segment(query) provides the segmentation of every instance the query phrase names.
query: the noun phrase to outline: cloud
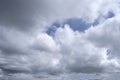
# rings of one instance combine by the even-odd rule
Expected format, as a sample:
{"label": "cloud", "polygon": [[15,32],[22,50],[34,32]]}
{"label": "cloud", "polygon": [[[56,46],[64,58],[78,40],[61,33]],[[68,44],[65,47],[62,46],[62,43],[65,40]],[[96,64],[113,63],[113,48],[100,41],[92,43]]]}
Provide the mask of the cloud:
{"label": "cloud", "polygon": [[28,35],[21,32],[17,30],[17,31],[13,29],[3,28],[5,27],[0,27],[0,35],[1,39],[0,40],[0,49],[3,53],[8,54],[14,54],[19,53],[19,54],[23,53],[27,53],[28,47],[27,49],[28,45],[30,45],[31,39],[32,38]]}
{"label": "cloud", "polygon": [[[88,22],[93,22],[101,15],[107,14],[110,10],[113,10],[114,12],[118,10],[116,6],[117,5],[118,5],[116,0],[111,1],[105,0],[107,1],[101,0],[84,0],[78,1],[80,0],[74,0],[68,1],[70,0],[63,1],[65,0],[49,0],[51,1],[43,0],[31,0],[27,1],[21,0],[22,1],[10,0],[12,1],[6,0],[7,1],[1,0],[0,3],[0,12],[1,10],[0,19],[0,25],[5,26],[3,27],[7,26],[9,28],[14,28],[18,29],[22,31],[31,30],[40,28],[40,30],[43,29],[46,24],[49,24],[54,21],[59,20],[59,21],[65,19],[76,17],[82,18],[84,20]],[[107,6],[106,8],[102,8],[105,6]],[[74,8],[73,6],[74,4]],[[72,13],[71,11],[72,9]]]}
{"label": "cloud", "polygon": [[[115,59],[115,62],[111,60],[108,59],[107,50],[107,48],[101,48],[97,47],[94,45],[86,41],[86,38],[84,37],[84,33],[75,32],[70,29],[69,26],[65,26],[65,28],[64,29],[60,28],[58,30],[58,32],[57,30],[55,37],[56,35],[57,43],[58,41],[61,45],[61,52],[63,55],[64,56],[62,60],[63,60],[63,64],[65,64],[68,70],[69,69],[71,70],[69,71],[78,72],[89,72],[87,73],[91,72],[89,73],[93,72],[91,73],[97,72],[101,72],[105,70],[103,69],[109,69],[108,67],[112,66],[110,65],[116,65],[117,67],[117,63]],[[99,64],[99,68],[98,66]]]}
{"label": "cloud", "polygon": [[39,34],[35,40],[33,42],[33,48],[35,48],[37,50],[44,51],[48,51],[49,52],[53,51],[53,52],[59,49],[59,45],[57,45],[55,41],[54,41],[52,37],[51,37],[45,33],[40,33],[42,34]]}
{"label": "cloud", "polygon": [[110,49],[111,51],[111,55],[112,53],[115,57],[116,54],[116,57],[119,57],[119,51],[120,53],[119,48],[119,44],[120,46],[119,41],[120,32],[119,34],[120,29],[119,24],[120,26],[119,17],[120,17],[118,14],[116,17],[106,20],[105,22],[101,24],[96,27],[92,27],[88,30],[86,31],[86,35],[91,42],[94,42],[92,43],[100,47],[105,47]]}
{"label": "cloud", "polygon": [[29,8],[32,3],[30,2],[32,1],[26,2],[28,1],[22,1],[24,0],[20,1],[16,0],[18,1],[13,0],[9,1],[10,0],[3,1],[5,0],[1,0],[0,3],[0,9],[1,13],[0,16],[1,20],[0,18],[0,24],[2,25],[9,26],[7,27],[15,26],[15,27],[23,30],[27,28],[28,26],[33,25],[33,19],[32,21],[33,15],[34,10],[32,9],[33,10],[29,10],[32,8]]}
{"label": "cloud", "polygon": [[[84,33],[72,30],[69,26],[70,25],[65,25],[65,27],[61,28],[61,27],[56,30],[54,38],[53,36],[46,35],[48,34],[46,33],[40,33],[36,36],[32,36],[32,39],[30,40],[29,41],[30,37],[21,34],[23,33],[19,32],[21,33],[16,32],[16,34],[12,33],[13,31],[3,34],[4,40],[2,40],[8,43],[12,43],[12,45],[9,44],[10,48],[6,49],[9,52],[5,52],[1,45],[1,49],[0,55],[1,53],[0,62],[0,68],[2,71],[4,76],[8,75],[12,75],[13,76],[20,73],[21,74],[30,74],[31,76],[44,77],[44,75],[47,75],[47,77],[54,75],[54,76],[57,75],[65,73],[84,73],[88,74],[110,72],[115,72],[119,71],[120,66],[119,65],[119,60],[115,58],[110,58],[109,60],[109,55],[107,55],[107,51],[108,47],[104,47],[104,46],[101,47],[94,44],[88,37],[89,36],[90,37],[91,35],[86,35],[87,33],[91,34],[88,32],[92,29],[90,28]],[[15,42],[19,45],[15,46],[17,45],[12,46]],[[18,38],[13,38],[17,35]],[[94,27],[95,29],[100,27],[98,26],[99,27]],[[7,53],[10,52],[11,50],[11,53]],[[15,49],[16,51],[13,50]],[[16,49],[17,47],[17,51]],[[22,53],[21,51],[22,49]]]}
{"label": "cloud", "polygon": [[109,73],[107,74],[102,74],[101,77],[102,75],[102,80],[113,80],[114,79],[119,80],[119,78],[120,74],[118,73]]}
{"label": "cloud", "polygon": [[[110,0],[112,1],[106,0],[107,1],[101,0],[65,0],[67,1],[61,0],[53,0],[49,1],[43,0],[38,0],[20,1],[16,0],[6,1],[0,0],[0,13],[1,11],[0,18],[0,79],[7,80],[7,79],[12,80],[27,80],[25,79],[32,80],[51,80],[57,80],[69,79],[79,78],[74,75],[85,74],[96,74],[115,73],[120,71],[119,54],[120,50],[119,49],[119,39],[120,35],[119,26],[119,8],[117,0]],[[72,30],[75,28],[70,27],[69,23],[62,27],[58,27],[55,32],[53,36],[51,36],[45,32],[40,32],[44,29],[46,29],[45,25],[49,25],[56,21],[60,22],[64,22],[64,20],[69,19],[73,19],[75,18],[79,18],[87,23],[94,23],[98,19],[98,24],[85,30],[85,32],[80,32],[77,30]],[[105,18],[109,16],[109,12],[113,12],[114,16],[107,18]],[[105,80],[110,78],[109,75]],[[109,54],[108,52],[109,49]]]}
{"label": "cloud", "polygon": [[[85,33],[81,33],[76,31],[74,31],[68,26],[70,25],[65,25],[65,27],[63,28],[58,28],[56,32],[54,37],[47,35],[47,33],[39,34],[35,37],[31,37],[34,39],[31,42],[31,44],[24,44],[23,49],[24,52],[24,48],[28,50],[25,50],[26,53],[22,54],[21,53],[19,50],[20,48],[22,51],[21,45],[20,43],[17,47],[18,47],[17,53],[13,54],[9,54],[7,57],[8,53],[5,54],[1,47],[1,52],[0,63],[1,67],[0,67],[4,73],[11,74],[24,73],[28,73],[33,75],[38,74],[42,74],[44,73],[48,75],[57,75],[57,74],[73,72],[78,73],[94,73],[109,72],[109,70],[114,72],[115,71],[118,69],[119,65],[119,64],[116,59],[112,58],[113,59],[108,59],[107,50],[106,48],[101,48],[96,46],[92,44],[88,41],[86,39],[84,36]],[[21,42],[22,38],[21,35],[17,35],[21,38],[20,39]],[[14,42],[16,42],[19,38],[17,39],[15,39]],[[18,56],[19,54],[19,58]],[[98,66],[99,64],[99,68]]]}
{"label": "cloud", "polygon": [[36,78],[29,74],[15,74],[13,75],[3,77],[5,78],[0,78],[0,79],[5,80],[9,79],[10,80],[27,80],[25,79],[30,80],[38,80],[40,79]]}
{"label": "cloud", "polygon": [[66,24],[70,25],[70,28],[75,31],[78,31],[83,32],[90,27],[92,27],[90,26],[94,23],[88,23],[79,18],[70,18],[72,19],[68,19],[62,22],[54,22],[46,31],[47,34],[53,36],[54,36],[55,32],[56,32],[57,28],[62,27],[64,27],[65,23]]}

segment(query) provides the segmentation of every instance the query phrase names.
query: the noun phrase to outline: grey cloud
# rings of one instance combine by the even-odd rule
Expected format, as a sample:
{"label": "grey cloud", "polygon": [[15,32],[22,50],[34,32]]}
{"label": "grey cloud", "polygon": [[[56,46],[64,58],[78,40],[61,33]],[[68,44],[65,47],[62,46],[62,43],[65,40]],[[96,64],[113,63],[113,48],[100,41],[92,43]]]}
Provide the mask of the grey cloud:
{"label": "grey cloud", "polygon": [[[57,20],[63,20],[68,18],[79,17],[86,21],[87,20],[89,22],[94,22],[94,21],[99,15],[100,14],[105,14],[101,12],[107,12],[106,13],[111,9],[111,5],[109,8],[109,5],[106,4],[108,1],[105,1],[105,3],[107,7],[106,9],[105,7],[105,11],[104,10],[100,10],[101,8],[99,9],[103,3],[102,1],[98,1],[94,0],[93,1],[87,0],[81,0],[83,1],[75,0],[70,0],[72,1],[66,0],[67,1],[61,0],[62,1],[56,0],[49,0],[51,1],[45,0],[25,0],[27,1],[21,0],[1,0],[0,3],[0,25],[4,26],[5,27],[7,26],[9,28],[16,28],[21,30],[22,31],[32,29],[34,29],[34,27],[39,27],[41,30],[41,26],[43,29],[43,25],[48,24]],[[97,7],[94,11],[92,7]],[[112,1],[111,0],[110,4],[112,3],[117,3]],[[88,4],[89,2],[89,5],[82,5],[84,4]],[[73,10],[71,13],[71,9]],[[91,14],[91,16],[88,15]],[[75,7],[72,6],[74,5]],[[113,4],[115,5],[117,4]],[[61,6],[62,5],[64,6]],[[100,12],[102,13],[99,13]]]}
{"label": "grey cloud", "polygon": [[[7,48],[10,49],[13,53],[14,51],[14,49],[17,51],[16,54],[5,55],[10,53],[7,52],[6,54],[2,52],[3,50],[2,46],[1,48],[0,57],[0,68],[7,74],[12,74],[12,75],[21,73],[24,74],[38,75],[39,77],[39,74],[47,74],[49,77],[54,75],[59,75],[65,73],[69,73],[67,74],[74,73],[87,73],[85,74],[91,73],[89,74],[96,73],[102,73],[110,71],[112,72],[117,71],[119,71],[119,68],[118,70],[116,69],[120,67],[117,59],[111,58],[113,59],[108,59],[107,50],[107,49],[103,47],[99,47],[93,44],[87,40],[86,39],[85,33],[81,33],[76,31],[74,31],[68,26],[70,25],[65,25],[65,27],[63,28],[58,28],[56,32],[54,37],[50,36],[45,33],[40,33],[36,36],[32,36],[32,40],[28,40],[30,39],[28,35],[26,36],[25,34],[18,31],[16,32],[13,30],[12,30],[8,32],[6,31],[7,29],[5,28],[5,32],[3,31],[1,32],[3,37],[5,37],[1,39],[1,41],[5,41],[7,43],[13,43],[8,45],[13,48]],[[41,50],[36,50],[31,48],[32,44],[33,45],[39,48]],[[21,49],[24,53],[25,51],[25,54],[21,54]],[[16,50],[17,49],[13,47],[18,47],[18,50]],[[57,48],[57,45],[59,45],[59,48]],[[11,45],[15,44],[14,45],[14,46]],[[38,44],[38,46],[35,45]]]}
{"label": "grey cloud", "polygon": [[35,77],[31,74],[27,74],[20,73],[11,75],[7,76],[4,76],[0,78],[2,80],[27,80],[25,79],[30,80],[38,80],[40,79]]}
{"label": "grey cloud", "polygon": [[[23,27],[23,29],[26,28],[27,23],[31,24],[30,23],[32,22],[32,18],[29,19],[29,17],[32,17],[30,15],[25,12],[28,12],[24,9],[27,7],[24,7],[28,5],[26,4],[27,2],[29,6],[29,2],[24,1],[12,0],[8,1],[10,0],[1,0],[0,3],[0,13],[1,11],[0,18],[0,24],[11,27],[12,26],[16,26],[14,27],[18,26],[20,26],[16,28],[20,28]],[[23,3],[25,2],[25,4]]]}
{"label": "grey cloud", "polygon": [[57,76],[53,76],[49,77],[51,76],[44,78],[40,78],[35,76],[31,74],[27,74],[20,73],[12,75],[1,77],[0,78],[2,80],[9,80],[7,79],[12,80],[27,80],[25,79],[30,80],[115,80],[113,79],[119,80],[119,76],[120,74],[118,73],[107,73],[93,74],[84,74],[80,73],[78,74],[74,73],[68,74],[62,74]]}
{"label": "grey cloud", "polygon": [[114,79],[119,80],[120,76],[120,73],[110,73],[112,74],[107,74],[107,76],[102,79],[104,80],[113,80]]}
{"label": "grey cloud", "polygon": [[0,70],[1,68],[2,70],[5,74],[11,74],[24,73],[29,73],[30,71],[26,69],[23,69],[19,67],[15,68],[17,67],[10,68],[10,67],[9,65],[7,69],[6,66],[8,65],[1,67],[0,66]]}
{"label": "grey cloud", "polygon": [[18,56],[20,57],[14,55],[14,56],[9,55],[9,57],[7,54],[7,56],[3,54],[1,54],[0,61],[0,68],[3,72],[5,75],[10,74],[23,73],[30,73],[31,70],[30,69],[28,66],[28,65],[25,60],[22,59],[22,56]]}
{"label": "grey cloud", "polygon": [[71,67],[73,66],[68,67],[70,70],[70,72],[83,73],[100,73],[104,72],[105,67],[104,69],[104,67],[100,67],[90,66],[85,66],[81,67],[77,65],[75,66]]}
{"label": "grey cloud", "polygon": [[0,25],[4,26],[5,27],[7,26],[9,28],[16,28],[22,30],[22,31],[31,29],[34,25],[35,26],[36,21],[36,17],[38,17],[38,12],[39,14],[40,15],[41,15],[46,12],[44,12],[46,8],[45,9],[46,3],[45,5],[43,0],[33,0],[35,1],[31,0],[25,0],[27,1],[23,0],[1,0],[0,3]]}
{"label": "grey cloud", "polygon": [[0,38],[1,36],[0,41],[0,50],[5,54],[20,54],[27,53],[28,48],[27,47],[30,42],[30,37],[27,37],[30,35],[27,35],[19,31],[17,31],[13,29],[4,28],[0,27]]}
{"label": "grey cloud", "polygon": [[[107,9],[102,9],[102,11],[101,10],[101,5],[105,2],[93,0],[93,2],[90,0],[78,1],[80,0],[70,0],[72,1],[66,0],[67,1],[61,0],[62,1],[56,0],[47,1],[45,0],[38,1],[40,0],[31,0],[27,1],[19,0],[20,1],[13,0],[7,1],[9,0],[1,0],[0,3],[0,13],[1,11],[0,18],[0,72],[0,79],[7,80],[27,80],[25,79],[32,80],[49,80],[61,80],[65,79],[68,80],[76,78],[76,77],[72,76],[65,77],[68,75],[70,75],[70,73],[77,73],[75,74],[84,73],[86,74],[91,73],[89,74],[96,73],[102,73],[111,71],[112,72],[118,71],[120,70],[120,66],[119,59],[113,58],[113,57],[109,59],[109,54],[108,56],[107,51],[108,47],[112,49],[113,49],[113,53],[115,51],[119,52],[119,44],[113,44],[111,43],[118,42],[119,42],[119,36],[116,35],[116,31],[119,35],[119,29],[117,32],[117,28],[119,28],[119,26],[114,29],[113,27],[107,28],[109,27],[102,28],[98,26],[93,28],[93,33],[91,28],[85,31],[87,32],[84,33],[74,31],[67,25],[66,24],[64,28],[58,28],[56,32],[55,31],[55,36],[50,36],[45,33],[40,32],[36,30],[31,34],[26,34],[27,32],[21,32],[21,31],[31,29],[37,26],[42,27],[44,27],[40,25],[43,22],[47,22],[47,24],[51,23],[52,21],[61,20],[68,18],[75,17],[79,17],[88,21],[93,21],[98,17],[99,13],[99,11],[102,12],[106,11],[105,13],[106,13],[112,8],[107,5]],[[119,19],[115,21],[115,24],[112,24],[108,25],[109,21],[104,23],[104,25],[100,25],[100,26],[104,26],[105,25],[110,26],[110,25],[114,26],[119,25]],[[115,34],[111,33],[111,37],[106,37],[110,34],[109,30],[113,31],[114,33]],[[118,13],[115,6],[116,15]],[[106,38],[105,43],[103,38]],[[110,6],[112,3],[112,1],[110,1]],[[74,9],[73,4],[76,5]],[[99,35],[99,30],[101,30],[100,34]],[[106,0],[105,4],[108,2]],[[101,34],[103,31],[105,33]],[[106,40],[108,40],[109,38],[110,42]],[[97,9],[93,9],[93,7],[95,8]],[[40,24],[39,24],[39,20],[40,20]],[[103,35],[107,33],[107,35]],[[113,40],[111,39],[116,38]],[[89,2],[89,7],[88,5]],[[70,11],[73,10],[72,12]],[[105,46],[108,45],[107,47]],[[63,75],[66,74],[65,76]]]}

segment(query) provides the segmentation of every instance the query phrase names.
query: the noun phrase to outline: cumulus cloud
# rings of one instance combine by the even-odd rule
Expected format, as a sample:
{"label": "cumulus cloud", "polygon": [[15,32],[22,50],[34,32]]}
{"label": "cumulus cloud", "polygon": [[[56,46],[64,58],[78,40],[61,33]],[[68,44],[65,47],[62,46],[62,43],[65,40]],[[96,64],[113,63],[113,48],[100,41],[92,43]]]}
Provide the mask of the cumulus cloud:
{"label": "cumulus cloud", "polygon": [[37,50],[45,51],[49,51],[49,52],[53,51],[53,52],[57,50],[59,50],[59,45],[57,45],[55,41],[54,41],[52,37],[45,33],[42,33],[40,34],[34,39],[33,44],[34,44],[33,47],[34,48]]}
{"label": "cumulus cloud", "polygon": [[119,51],[120,53],[119,48],[119,40],[120,32],[119,34],[120,30],[120,25],[119,27],[120,23],[119,21],[120,15],[117,15],[116,17],[106,20],[105,22],[101,24],[96,27],[92,27],[88,30],[86,31],[86,35],[90,41],[94,43],[96,45],[100,47],[106,47],[110,49],[111,51],[109,52],[113,53],[114,57],[116,54],[118,58],[119,54]]}
{"label": "cumulus cloud", "polygon": [[[74,72],[74,71],[77,72],[100,72],[104,71],[105,67],[106,67],[107,70],[111,65],[117,66],[118,64],[116,60],[115,59],[115,63],[113,59],[109,60],[108,61],[107,48],[104,47],[100,48],[102,47],[97,47],[94,45],[86,41],[86,38],[84,38],[84,34],[78,32],[74,32],[68,27],[70,26],[65,26],[65,28],[63,29],[58,29],[57,33],[56,31],[56,35],[57,43],[58,41],[61,45],[61,53],[64,55],[63,60],[67,66],[67,68],[71,68],[69,69]],[[99,64],[99,68],[98,66]]]}
{"label": "cumulus cloud", "polygon": [[[109,55],[107,55],[107,48],[103,47],[98,47],[90,42],[86,40],[85,33],[82,33],[77,31],[73,31],[69,26],[70,25],[65,25],[65,27],[63,28],[58,28],[56,32],[54,37],[47,35],[46,33],[42,34],[41,33],[32,40],[30,46],[26,46],[25,48],[28,48],[28,52],[27,52],[23,54],[16,53],[16,56],[15,54],[11,54],[10,56],[5,55],[1,50],[1,58],[0,56],[1,62],[0,61],[1,66],[1,70],[4,72],[4,76],[6,74],[11,75],[9,74],[13,74],[12,76],[15,74],[20,73],[29,74],[32,76],[37,75],[37,77],[47,75],[47,77],[51,75],[54,75],[66,73],[87,73],[85,74],[92,73],[98,73],[111,72],[115,72],[120,69],[118,68],[120,67],[118,62],[116,58],[108,59]],[[35,40],[36,38],[37,40],[37,41]],[[59,47],[57,46],[58,44],[59,46]],[[42,42],[41,44],[39,43]],[[24,44],[27,45],[29,44]],[[19,58],[18,56],[19,54]]]}
{"label": "cumulus cloud", "polygon": [[[12,1],[4,0],[0,0],[0,13],[1,11],[0,18],[0,79],[3,80],[49,80],[63,80],[63,79],[67,80],[80,79],[79,76],[84,80],[84,76],[91,79],[106,80],[112,79],[117,75],[113,73],[119,73],[120,69],[119,49],[120,45],[119,36],[120,38],[120,15],[119,4],[117,0],[78,0],[52,0],[48,1],[46,0],[31,0],[27,1],[21,0],[10,0]],[[67,23],[62,27],[56,28],[56,30],[52,36],[51,35],[41,31],[47,27],[46,25],[52,24],[52,22],[60,21],[64,22],[65,19],[74,18],[75,17],[84,21],[91,24],[90,28],[86,28],[85,32],[79,32],[79,30],[73,30]],[[106,18],[111,11],[115,15],[109,18]],[[91,26],[96,22],[94,21],[98,21],[98,24],[94,26]],[[113,74],[106,74],[111,72]],[[81,28],[84,25],[80,25]],[[105,76],[103,75],[101,74],[105,74]]]}

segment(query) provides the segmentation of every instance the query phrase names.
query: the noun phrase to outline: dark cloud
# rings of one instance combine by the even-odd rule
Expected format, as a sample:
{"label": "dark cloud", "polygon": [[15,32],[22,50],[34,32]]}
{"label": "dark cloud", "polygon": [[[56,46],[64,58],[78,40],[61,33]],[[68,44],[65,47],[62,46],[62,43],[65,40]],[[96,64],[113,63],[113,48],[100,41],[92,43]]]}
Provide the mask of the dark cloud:
{"label": "dark cloud", "polygon": [[80,67],[81,66],[77,67],[79,66],[73,66],[75,67],[71,67],[69,68],[71,72],[82,73],[100,73],[104,72],[104,68],[103,67],[99,68],[101,67],[90,66],[86,66]]}
{"label": "dark cloud", "polygon": [[12,67],[14,68],[7,67],[9,68],[1,67],[0,66],[0,70],[1,68],[2,70],[5,74],[11,74],[24,73],[28,73],[31,72],[25,69],[18,68]]}
{"label": "dark cloud", "polygon": [[[7,54],[11,54],[9,55],[14,54],[19,54],[28,53],[23,51],[27,50],[28,49],[24,47],[28,45],[25,43],[29,43],[28,37],[29,36],[25,34],[17,30],[17,31],[13,29],[9,29],[5,27],[0,27],[0,49],[2,53]],[[24,41],[24,45],[23,43]]]}
{"label": "dark cloud", "polygon": [[6,26],[10,28],[12,27],[23,30],[27,30],[32,28],[35,24],[36,18],[39,12],[39,15],[42,15],[42,11],[43,13],[44,11],[42,7],[43,5],[45,6],[44,2],[42,1],[44,0],[33,0],[35,1],[31,0],[25,0],[27,1],[23,0],[0,0],[0,25],[2,26]]}

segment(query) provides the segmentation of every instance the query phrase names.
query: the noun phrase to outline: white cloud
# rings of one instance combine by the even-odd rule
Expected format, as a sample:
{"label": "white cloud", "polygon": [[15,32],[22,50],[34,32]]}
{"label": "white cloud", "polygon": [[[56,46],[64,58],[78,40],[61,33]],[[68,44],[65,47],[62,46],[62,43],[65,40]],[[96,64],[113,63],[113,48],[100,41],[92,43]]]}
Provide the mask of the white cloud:
{"label": "white cloud", "polygon": [[119,55],[120,49],[119,51],[120,44],[118,43],[120,43],[119,39],[120,35],[120,25],[119,27],[120,23],[120,18],[119,20],[120,16],[120,15],[116,15],[115,17],[107,20],[103,23],[98,25],[99,26],[93,27],[89,28],[91,29],[86,30],[86,33],[87,39],[97,46],[101,47],[105,47],[111,50],[112,55],[116,56],[114,57],[119,57]]}
{"label": "white cloud", "polygon": [[54,41],[52,37],[45,33],[39,33],[37,37],[35,38],[33,42],[34,46],[32,47],[34,47],[38,50],[45,51],[50,51],[48,52],[54,51],[52,52],[59,50],[59,45],[57,45],[55,41]]}
{"label": "white cloud", "polygon": [[[110,67],[112,66],[112,68],[110,68],[111,69],[116,67],[119,63],[117,63],[117,61],[113,59],[109,60],[108,57],[107,52],[107,48],[98,47],[93,44],[90,42],[86,40],[84,33],[75,32],[70,29],[69,26],[65,26],[65,28],[61,28],[57,30],[55,34],[56,34],[55,37],[60,44],[61,50],[61,52],[60,52],[63,56],[63,63],[67,68],[68,70],[70,67],[70,71],[81,72],[100,72],[104,71],[104,68],[106,72],[107,68],[109,71],[109,66]],[[113,66],[111,65],[115,65],[116,66]],[[99,64],[99,68],[98,66]]]}

